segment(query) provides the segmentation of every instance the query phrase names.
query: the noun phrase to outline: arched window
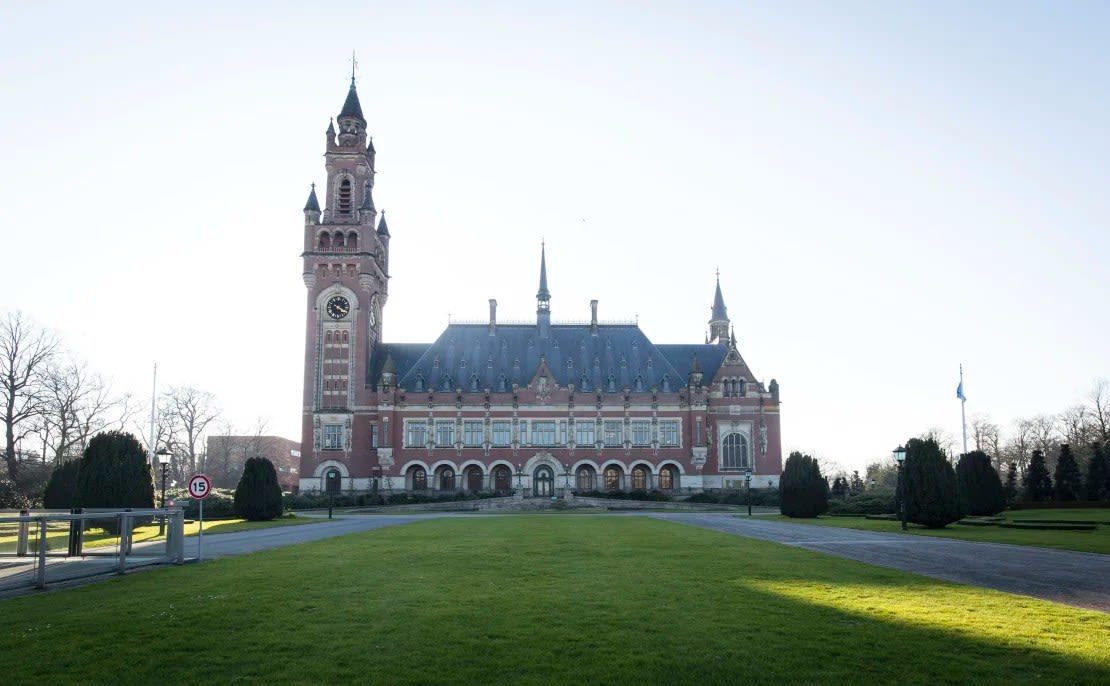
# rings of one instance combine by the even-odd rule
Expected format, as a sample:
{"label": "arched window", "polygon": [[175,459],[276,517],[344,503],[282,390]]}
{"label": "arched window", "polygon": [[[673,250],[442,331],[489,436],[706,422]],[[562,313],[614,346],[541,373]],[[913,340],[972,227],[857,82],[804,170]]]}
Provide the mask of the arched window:
{"label": "arched window", "polygon": [[345,242],[343,233],[339,231],[334,233],[333,243],[333,247],[337,248],[343,248]]}
{"label": "arched window", "polygon": [[427,472],[421,467],[415,467],[412,472],[412,490],[426,490],[427,486]]}
{"label": "arched window", "polygon": [[675,468],[671,466],[665,466],[660,470],[659,481],[659,488],[663,490],[670,490],[676,487],[677,476]]}
{"label": "arched window", "polygon": [[332,331],[327,331],[325,334],[325,344],[331,344],[332,342],[333,335]]}
{"label": "arched window", "polygon": [[425,387],[424,379],[423,375],[418,373],[414,381],[414,390],[418,392],[424,391]]}
{"label": "arched window", "polygon": [[349,332],[345,330],[345,331],[342,332],[342,343],[345,345],[349,344]]}
{"label": "arched window", "polygon": [[748,440],[741,434],[734,433],[726,436],[722,443],[722,469],[742,469],[749,466]]}
{"label": "arched window", "polygon": [[352,194],[351,183],[349,179],[343,179],[339,185],[338,194],[338,213],[342,215],[350,215],[352,207]]}
{"label": "arched window", "polygon": [[319,236],[318,241],[318,245],[319,249],[324,250],[329,250],[331,247],[331,239],[330,234],[326,232],[322,232]]}
{"label": "arched window", "polygon": [[577,470],[576,477],[576,486],[579,491],[592,491],[596,489],[596,478],[594,470],[588,466],[582,466]]}
{"label": "arched window", "polygon": [[358,246],[358,238],[357,233],[352,231],[348,234],[347,239],[347,248],[351,251],[356,251]]}
{"label": "arched window", "polygon": [[440,477],[439,489],[444,491],[455,490],[455,474],[453,469],[448,468],[441,470]]}
{"label": "arched window", "polygon": [[645,490],[648,485],[648,471],[646,467],[642,466],[638,466],[632,469],[632,488],[636,490]]}
{"label": "arched window", "polygon": [[621,470],[614,466],[609,466],[604,471],[604,480],[605,490],[612,491],[620,490],[621,486]]}
{"label": "arched window", "polygon": [[737,382],[737,389],[736,394],[741,397],[745,396],[746,392],[746,387],[745,380],[741,379]]}

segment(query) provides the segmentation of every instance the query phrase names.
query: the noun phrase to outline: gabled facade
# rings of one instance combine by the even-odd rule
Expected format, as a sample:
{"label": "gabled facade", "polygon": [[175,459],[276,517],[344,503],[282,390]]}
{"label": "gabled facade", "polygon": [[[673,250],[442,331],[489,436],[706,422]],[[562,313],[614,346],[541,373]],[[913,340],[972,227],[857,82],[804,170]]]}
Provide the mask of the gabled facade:
{"label": "gabled facade", "polygon": [[353,80],[343,108],[327,132],[325,157],[328,176],[323,209],[314,186],[305,207],[304,274],[307,296],[304,396],[300,478],[301,491],[417,490],[523,492],[526,496],[551,497],[567,490],[647,490],[684,491],[741,487],[751,469],[753,488],[777,485],[781,469],[778,381],[763,386],[742,358],[728,318],[718,276],[706,343],[654,345],[635,322],[601,322],[597,315],[597,301],[591,301],[590,324],[562,324],[553,320],[545,254],[542,248],[535,323],[498,323],[493,299],[488,322],[451,325],[431,344],[395,344],[382,342],[383,310],[388,293],[390,234],[373,201],[375,154]]}

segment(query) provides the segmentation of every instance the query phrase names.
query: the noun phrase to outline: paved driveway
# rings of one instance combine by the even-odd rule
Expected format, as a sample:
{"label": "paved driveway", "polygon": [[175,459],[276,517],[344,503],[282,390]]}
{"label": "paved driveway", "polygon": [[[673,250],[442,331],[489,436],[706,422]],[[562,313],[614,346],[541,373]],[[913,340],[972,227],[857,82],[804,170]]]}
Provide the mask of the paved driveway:
{"label": "paved driveway", "polygon": [[981,543],[914,535],[894,534],[739,517],[729,514],[695,513],[652,513],[652,517],[732,534],[766,540],[941,579],[1050,600],[1080,607],[1110,612],[1110,555],[1001,544]]}

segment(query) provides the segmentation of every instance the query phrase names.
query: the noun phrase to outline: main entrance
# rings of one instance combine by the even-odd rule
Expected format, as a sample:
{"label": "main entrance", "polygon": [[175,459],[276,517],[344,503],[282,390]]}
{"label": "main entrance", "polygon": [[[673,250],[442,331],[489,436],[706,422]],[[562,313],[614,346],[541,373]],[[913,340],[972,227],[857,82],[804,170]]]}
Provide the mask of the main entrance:
{"label": "main entrance", "polygon": [[549,466],[541,465],[535,471],[533,477],[533,495],[537,497],[550,497],[554,495],[554,472]]}

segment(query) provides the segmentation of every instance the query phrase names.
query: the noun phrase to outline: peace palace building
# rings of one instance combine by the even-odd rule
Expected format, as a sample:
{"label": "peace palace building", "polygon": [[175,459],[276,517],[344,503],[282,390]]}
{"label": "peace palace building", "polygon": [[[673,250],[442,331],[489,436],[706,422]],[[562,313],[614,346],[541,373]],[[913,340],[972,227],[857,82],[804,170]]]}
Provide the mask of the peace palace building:
{"label": "peace palace building", "polygon": [[755,377],[737,348],[718,280],[705,343],[654,345],[636,323],[600,322],[594,300],[590,323],[564,324],[552,321],[545,257],[541,249],[535,323],[498,323],[493,299],[488,323],[450,323],[435,342],[419,344],[385,343],[381,333],[389,279],[390,231],[373,198],[376,157],[353,80],[340,114],[326,132],[326,184],[323,209],[314,185],[304,209],[304,280],[307,296],[300,490],[339,492],[372,490],[518,492],[527,497],[555,497],[568,488],[577,492],[638,489],[686,492],[743,486],[747,470],[752,470],[752,487],[776,486],[781,472],[779,389],[775,379],[766,386]]}

